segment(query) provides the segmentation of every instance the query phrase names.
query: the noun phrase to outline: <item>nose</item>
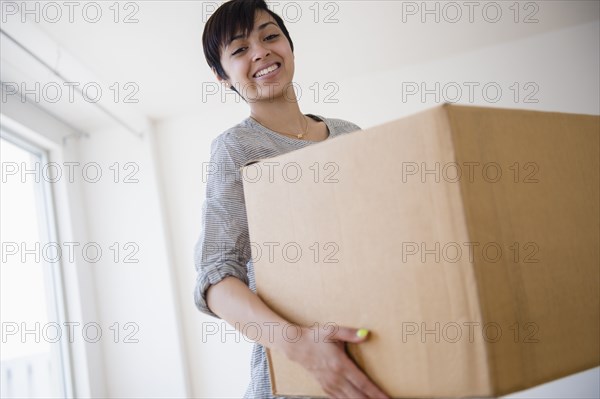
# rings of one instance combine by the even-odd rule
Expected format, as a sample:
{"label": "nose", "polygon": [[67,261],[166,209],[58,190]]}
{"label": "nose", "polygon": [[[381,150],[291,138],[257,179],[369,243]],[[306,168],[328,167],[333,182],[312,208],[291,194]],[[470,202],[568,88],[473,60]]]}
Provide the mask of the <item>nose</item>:
{"label": "nose", "polygon": [[270,55],[271,51],[266,47],[261,44],[259,44],[255,46],[253,61],[258,61]]}

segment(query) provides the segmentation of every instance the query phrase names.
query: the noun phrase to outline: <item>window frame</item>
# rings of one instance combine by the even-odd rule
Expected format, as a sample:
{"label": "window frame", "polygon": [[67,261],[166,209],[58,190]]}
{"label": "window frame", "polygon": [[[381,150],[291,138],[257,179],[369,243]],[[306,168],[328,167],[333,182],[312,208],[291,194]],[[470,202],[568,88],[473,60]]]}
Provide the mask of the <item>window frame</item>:
{"label": "window frame", "polygon": [[[46,306],[48,313],[48,321],[59,323],[61,335],[58,345],[51,344],[51,356],[58,360],[62,377],[59,383],[60,395],[67,398],[74,397],[74,379],[72,363],[72,352],[70,343],[75,337],[70,337],[70,331],[64,323],[68,320],[67,313],[67,297],[64,281],[64,256],[58,262],[50,263],[42,258],[44,278],[46,288]],[[41,177],[39,184],[35,184],[35,200],[39,229],[38,233],[41,243],[50,242],[61,243],[58,231],[56,209],[53,190],[50,183]],[[31,154],[33,161],[45,165],[50,162],[49,149],[26,139],[7,124],[3,114],[0,123],[0,138]]]}

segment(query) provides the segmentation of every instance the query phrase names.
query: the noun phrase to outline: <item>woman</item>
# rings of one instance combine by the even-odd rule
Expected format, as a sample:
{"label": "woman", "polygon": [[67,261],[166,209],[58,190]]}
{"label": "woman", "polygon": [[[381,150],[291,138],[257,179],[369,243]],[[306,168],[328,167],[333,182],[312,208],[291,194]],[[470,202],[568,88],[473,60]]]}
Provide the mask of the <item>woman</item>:
{"label": "woman", "polygon": [[238,169],[248,161],[260,158],[269,158],[360,129],[357,125],[340,119],[329,119],[314,115],[301,113],[291,84],[294,74],[293,43],[281,18],[269,10],[263,0],[232,0],[219,7],[207,22],[203,36],[203,45],[206,58],[218,81],[239,94],[250,105],[250,116],[237,125],[220,134],[211,144],[211,164],[217,172],[210,174],[202,214],[202,231],[195,250],[195,262],[198,273],[195,300],[197,307],[204,313],[223,319],[238,329],[248,323],[264,327],[254,345],[251,366],[251,380],[244,398],[273,398],[265,348],[281,351],[307,369],[319,382],[326,393],[332,397],[357,398],[387,397],[345,354],[345,342],[361,343],[367,338],[368,330],[338,327],[333,335],[327,335],[332,331],[298,326],[301,338],[294,343],[284,340],[283,329],[290,323],[270,309],[256,294],[241,176]]}

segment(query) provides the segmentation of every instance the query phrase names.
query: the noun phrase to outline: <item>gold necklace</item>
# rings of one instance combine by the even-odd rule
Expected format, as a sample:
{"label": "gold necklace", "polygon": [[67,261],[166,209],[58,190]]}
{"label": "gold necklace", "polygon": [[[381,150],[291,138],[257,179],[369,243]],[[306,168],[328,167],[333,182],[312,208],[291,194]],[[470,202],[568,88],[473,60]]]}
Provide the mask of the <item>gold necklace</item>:
{"label": "gold necklace", "polygon": [[[306,116],[303,115],[304,118],[306,123],[306,126],[304,130],[304,133],[292,134],[277,132],[277,133],[290,136],[294,136],[298,139],[302,139],[308,132],[308,120],[306,120]],[[268,128],[268,127],[261,123],[256,120],[255,118],[251,117],[253,119],[258,123]],[[273,131],[275,130],[271,129],[269,130],[273,130]]]}
{"label": "gold necklace", "polygon": [[298,140],[299,139],[301,139],[307,134],[308,126],[308,120],[306,120],[306,116],[303,115],[304,118],[306,122],[306,126],[304,132],[305,133],[301,133],[297,135]]}

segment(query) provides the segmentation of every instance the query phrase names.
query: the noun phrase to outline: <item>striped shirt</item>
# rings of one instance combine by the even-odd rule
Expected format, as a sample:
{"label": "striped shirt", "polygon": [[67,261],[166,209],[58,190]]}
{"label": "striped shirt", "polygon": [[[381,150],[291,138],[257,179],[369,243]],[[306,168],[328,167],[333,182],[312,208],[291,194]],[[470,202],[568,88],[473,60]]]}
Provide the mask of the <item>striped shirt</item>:
{"label": "striped shirt", "polygon": [[[207,307],[206,292],[210,286],[219,282],[227,276],[233,276],[241,280],[256,294],[256,289],[244,198],[242,177],[239,169],[249,161],[273,157],[311,145],[318,142],[297,139],[274,132],[249,117],[237,125],[227,130],[214,139],[211,144],[211,159],[204,169],[207,177],[206,186],[206,198],[203,204],[201,232],[194,250],[195,266],[198,274],[194,294],[195,304],[201,312],[219,318]],[[250,399],[276,398],[272,394],[266,352],[262,345],[255,343],[252,350],[250,382],[243,398]],[[318,115],[306,114],[311,118],[325,123],[329,132],[327,140],[361,129],[356,125],[345,120],[324,118]]]}

